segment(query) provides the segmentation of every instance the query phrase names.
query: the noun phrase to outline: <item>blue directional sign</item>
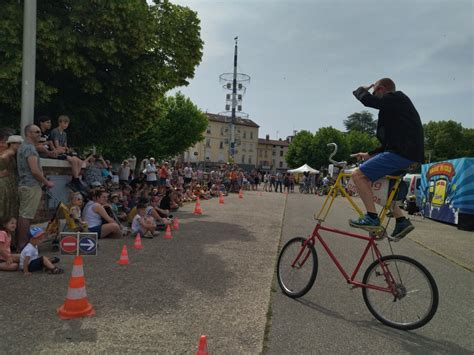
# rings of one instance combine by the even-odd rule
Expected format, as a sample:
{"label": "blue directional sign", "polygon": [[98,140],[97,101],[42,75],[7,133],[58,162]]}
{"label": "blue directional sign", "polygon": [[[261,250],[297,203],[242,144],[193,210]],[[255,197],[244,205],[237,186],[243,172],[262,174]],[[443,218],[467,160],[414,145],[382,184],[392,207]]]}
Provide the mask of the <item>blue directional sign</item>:
{"label": "blue directional sign", "polygon": [[82,255],[97,255],[97,233],[80,233],[80,238],[78,248],[79,246],[79,254]]}

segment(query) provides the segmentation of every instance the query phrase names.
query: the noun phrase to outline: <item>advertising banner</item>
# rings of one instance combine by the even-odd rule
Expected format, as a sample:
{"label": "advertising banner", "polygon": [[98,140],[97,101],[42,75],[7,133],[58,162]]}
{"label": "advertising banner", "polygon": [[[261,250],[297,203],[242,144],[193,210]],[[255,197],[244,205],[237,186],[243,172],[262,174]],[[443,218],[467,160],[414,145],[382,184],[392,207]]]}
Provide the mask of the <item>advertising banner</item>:
{"label": "advertising banner", "polygon": [[461,158],[423,165],[421,173],[421,189],[422,211],[425,217],[453,224],[458,224],[458,217],[460,213],[474,216],[474,158]]}

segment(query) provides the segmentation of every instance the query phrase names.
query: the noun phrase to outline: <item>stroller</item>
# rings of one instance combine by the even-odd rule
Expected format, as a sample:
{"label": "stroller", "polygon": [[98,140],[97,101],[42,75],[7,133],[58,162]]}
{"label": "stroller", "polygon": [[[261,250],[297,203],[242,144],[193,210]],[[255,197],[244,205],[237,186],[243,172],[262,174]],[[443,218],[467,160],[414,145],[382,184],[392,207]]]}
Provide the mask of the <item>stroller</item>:
{"label": "stroller", "polygon": [[[53,200],[57,203],[54,214],[48,222],[46,229],[46,241],[51,240],[52,251],[59,251],[60,232],[83,232],[87,230],[81,221],[74,219],[70,212],[69,207],[52,194],[50,190],[44,188],[44,191],[48,197]],[[65,223],[61,229],[61,218],[65,218]]]}

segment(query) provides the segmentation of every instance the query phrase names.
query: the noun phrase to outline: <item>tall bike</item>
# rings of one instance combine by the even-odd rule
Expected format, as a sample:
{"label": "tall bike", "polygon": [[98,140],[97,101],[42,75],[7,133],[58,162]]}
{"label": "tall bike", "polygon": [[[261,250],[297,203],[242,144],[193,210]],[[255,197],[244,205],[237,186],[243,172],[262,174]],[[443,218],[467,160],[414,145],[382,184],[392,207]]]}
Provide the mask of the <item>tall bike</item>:
{"label": "tall bike", "polygon": [[[374,317],[384,324],[391,327],[404,330],[410,330],[422,327],[432,319],[437,310],[439,299],[438,289],[435,280],[427,269],[420,262],[408,257],[394,254],[391,243],[386,231],[390,218],[387,218],[387,224],[374,231],[369,232],[369,236],[352,233],[322,225],[326,218],[338,193],[345,197],[361,217],[363,213],[346,190],[342,181],[351,178],[351,171],[345,170],[346,163],[332,160],[337,150],[337,145],[331,143],[335,148],[329,159],[336,166],[340,168],[339,174],[335,182],[331,187],[319,213],[315,217],[317,222],[312,234],[305,238],[297,237],[290,240],[282,247],[277,264],[277,274],[278,282],[284,294],[292,298],[297,298],[303,296],[313,287],[318,271],[318,259],[315,247],[317,239],[348,283],[355,288],[361,288],[364,302]],[[321,236],[320,231],[324,231],[365,241],[367,244],[354,270],[349,274],[344,268]],[[388,184],[388,196],[379,215],[382,225],[392,205],[395,201],[402,177],[398,176],[385,176]],[[373,260],[366,270],[361,281],[356,280],[360,268],[370,251]],[[377,243],[383,239],[387,239],[392,254],[383,256],[378,247]]]}

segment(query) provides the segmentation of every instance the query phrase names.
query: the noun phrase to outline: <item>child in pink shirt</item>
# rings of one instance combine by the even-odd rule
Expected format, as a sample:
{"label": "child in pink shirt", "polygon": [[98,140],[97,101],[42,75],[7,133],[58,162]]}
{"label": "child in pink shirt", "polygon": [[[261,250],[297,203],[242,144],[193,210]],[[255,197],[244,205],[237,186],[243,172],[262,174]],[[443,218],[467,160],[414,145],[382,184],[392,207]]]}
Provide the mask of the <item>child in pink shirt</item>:
{"label": "child in pink shirt", "polygon": [[0,270],[5,271],[14,271],[18,270],[19,264],[19,254],[11,254],[11,245],[12,233],[15,231],[17,223],[16,218],[12,217],[8,217],[0,221]]}

